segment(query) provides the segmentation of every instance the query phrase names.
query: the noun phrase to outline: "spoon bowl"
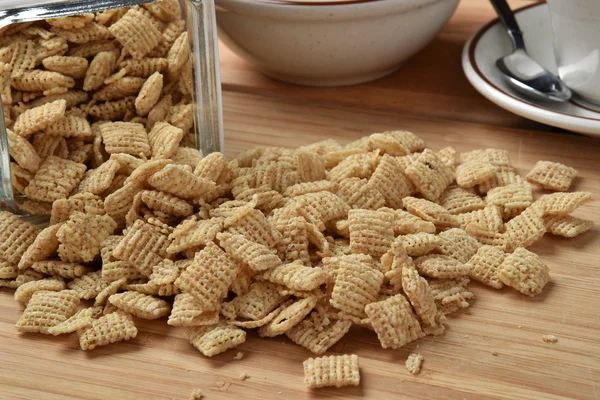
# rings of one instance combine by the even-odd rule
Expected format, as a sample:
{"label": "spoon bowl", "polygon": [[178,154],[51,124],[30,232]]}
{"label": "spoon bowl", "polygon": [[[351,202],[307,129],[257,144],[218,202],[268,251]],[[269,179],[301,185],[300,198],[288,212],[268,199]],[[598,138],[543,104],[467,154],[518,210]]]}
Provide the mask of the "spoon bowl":
{"label": "spoon bowl", "polygon": [[558,78],[539,64],[528,55],[524,49],[518,49],[513,52],[497,60],[496,65],[505,75],[516,89],[526,95],[543,99],[563,102],[569,100],[572,96],[571,90]]}

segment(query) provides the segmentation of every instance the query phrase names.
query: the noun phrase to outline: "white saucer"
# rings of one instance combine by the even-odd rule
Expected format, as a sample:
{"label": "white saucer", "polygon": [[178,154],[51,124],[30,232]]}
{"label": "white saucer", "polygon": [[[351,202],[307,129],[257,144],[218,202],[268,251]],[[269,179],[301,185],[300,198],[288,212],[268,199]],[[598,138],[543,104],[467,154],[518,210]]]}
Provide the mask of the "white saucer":
{"label": "white saucer", "polygon": [[[480,93],[491,101],[509,111],[526,118],[560,128],[600,137],[600,106],[591,105],[576,99],[568,103],[558,103],[550,101],[541,101],[529,99],[512,88],[495,65],[496,60],[512,51],[511,43],[504,28],[496,18],[483,27],[469,39],[463,50],[462,63],[467,78]],[[529,54],[547,69],[555,73],[557,69],[554,57],[551,26],[548,8],[545,2],[522,8],[514,12],[524,34],[524,38]]]}

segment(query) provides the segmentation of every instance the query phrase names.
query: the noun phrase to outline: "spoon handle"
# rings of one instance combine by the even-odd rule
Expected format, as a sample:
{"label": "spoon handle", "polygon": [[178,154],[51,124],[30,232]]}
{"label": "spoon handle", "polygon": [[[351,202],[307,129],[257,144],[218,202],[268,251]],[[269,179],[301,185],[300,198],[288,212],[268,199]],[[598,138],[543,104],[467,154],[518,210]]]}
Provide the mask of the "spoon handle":
{"label": "spoon handle", "polygon": [[522,32],[515,18],[514,14],[505,0],[490,0],[498,15],[501,21],[505,27],[513,43],[514,49],[521,49],[525,50],[525,45]]}

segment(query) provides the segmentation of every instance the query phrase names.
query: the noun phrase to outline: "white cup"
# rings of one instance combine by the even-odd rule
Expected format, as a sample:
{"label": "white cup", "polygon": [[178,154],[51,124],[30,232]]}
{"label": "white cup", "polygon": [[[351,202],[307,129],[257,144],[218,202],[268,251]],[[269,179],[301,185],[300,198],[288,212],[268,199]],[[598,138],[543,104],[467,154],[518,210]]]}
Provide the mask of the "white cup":
{"label": "white cup", "polygon": [[554,35],[554,47],[559,76],[568,87],[585,100],[600,105],[600,0],[546,0],[549,7]]}

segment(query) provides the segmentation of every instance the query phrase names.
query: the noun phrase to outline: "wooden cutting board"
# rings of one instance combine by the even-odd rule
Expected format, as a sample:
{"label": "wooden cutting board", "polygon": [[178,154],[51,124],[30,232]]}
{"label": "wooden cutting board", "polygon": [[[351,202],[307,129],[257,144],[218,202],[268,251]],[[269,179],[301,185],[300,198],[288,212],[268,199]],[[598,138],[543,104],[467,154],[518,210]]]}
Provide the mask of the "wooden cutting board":
{"label": "wooden cutting board", "polygon": [[[23,308],[6,288],[0,291],[0,399],[187,399],[193,388],[202,388],[207,399],[275,399],[346,398],[391,399],[600,399],[600,242],[597,228],[573,240],[547,236],[532,247],[551,268],[552,280],[541,295],[531,299],[509,288],[498,291],[475,283],[470,286],[477,298],[470,308],[449,317],[449,328],[443,336],[425,338],[397,350],[382,350],[374,333],[354,328],[329,354],[356,353],[360,357],[361,387],[309,391],[303,387],[302,362],[312,354],[284,338],[262,339],[252,335],[241,347],[209,359],[202,356],[183,337],[183,330],[169,327],[162,321],[135,320],[140,332],[135,340],[84,352],[78,349],[77,335],[54,337],[18,334],[13,327]],[[540,159],[558,161],[577,168],[580,175],[572,189],[590,191],[600,199],[600,140],[566,133],[511,115],[487,101],[471,88],[460,70],[460,50],[469,35],[494,16],[489,3],[479,0],[464,0],[452,20],[437,39],[396,74],[367,85],[337,89],[302,88],[276,82],[257,74],[252,67],[221,46],[227,155],[258,145],[297,146],[330,137],[345,143],[372,132],[403,128],[419,134],[433,150],[453,145],[459,152],[482,147],[508,148],[515,165],[523,175]],[[425,355],[422,373],[413,377],[404,368],[405,358],[414,351]],[[597,200],[581,208],[576,214],[600,223],[600,204]],[[557,343],[543,343],[541,336],[554,333],[559,339]],[[237,350],[245,353],[242,360],[233,360]],[[528,1],[512,1],[512,6],[525,5]],[[244,382],[238,378],[244,372],[250,376]]]}

